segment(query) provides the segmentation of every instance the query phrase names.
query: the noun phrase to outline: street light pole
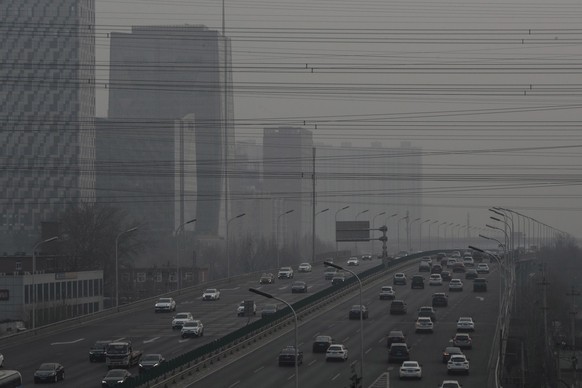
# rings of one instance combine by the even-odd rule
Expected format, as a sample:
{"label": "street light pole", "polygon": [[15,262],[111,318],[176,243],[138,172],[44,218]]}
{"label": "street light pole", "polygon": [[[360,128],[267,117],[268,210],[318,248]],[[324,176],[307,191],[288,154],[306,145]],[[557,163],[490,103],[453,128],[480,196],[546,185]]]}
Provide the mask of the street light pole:
{"label": "street light pole", "polygon": [[403,219],[408,219],[409,216],[407,215],[398,220],[397,225],[397,251],[400,252],[400,221],[405,220]]}
{"label": "street light pole", "polygon": [[32,258],[32,283],[31,285],[33,297],[31,298],[32,306],[32,330],[36,329],[36,302],[37,294],[35,278],[36,268],[36,250],[40,245],[57,240],[58,236],[52,237],[39,242],[33,247]]}
{"label": "street light pole", "polygon": [[[419,224],[419,250],[422,251],[422,226],[423,224],[431,221],[432,220],[428,219],[420,223]],[[429,226],[430,228],[430,225]]]}
{"label": "street light pole", "polygon": [[[429,250],[433,249],[432,248],[431,233],[431,225],[432,225],[439,222],[440,221],[436,220],[428,224],[428,232]],[[437,227],[438,229],[438,226]]]}
{"label": "street light pole", "polygon": [[[359,215],[366,213],[370,210],[368,209],[365,210],[360,212],[356,215],[355,220],[356,222],[358,219]],[[357,241],[355,241],[355,250],[354,254],[355,254],[359,253],[356,251],[358,251],[357,246]]]}
{"label": "street light pole", "polygon": [[409,223],[407,230],[407,236],[408,250],[410,254],[412,251],[411,239],[410,234],[412,227],[413,223],[420,220],[422,218],[416,218]]}
{"label": "street light pole", "polygon": [[388,222],[388,220],[391,218],[398,216],[398,213],[395,213],[385,218],[384,224],[387,228]]}
{"label": "street light pole", "polygon": [[348,205],[346,206],[345,206],[335,212],[335,222],[334,229],[335,227],[336,241],[335,243],[336,247],[336,251],[335,258],[337,261],[338,257],[338,250],[337,231],[337,217],[338,213],[351,207]]}
{"label": "street light pole", "polygon": [[351,270],[331,262],[325,260],[324,264],[335,268],[341,270],[351,273],[357,280],[359,284],[359,292],[360,314],[360,338],[361,342],[360,361],[360,386],[364,388],[364,341],[363,310],[363,305],[362,290],[363,288],[361,280],[356,273]]}
{"label": "street light pole", "polygon": [[226,244],[227,264],[227,278],[230,282],[230,264],[229,243],[229,227],[230,223],[234,220],[242,217],[246,215],[246,213],[242,213],[232,218],[227,222],[226,229]]}
{"label": "street light pole", "polygon": [[[372,220],[372,229],[376,230],[375,229],[375,219],[379,216],[386,214],[385,210],[384,212],[379,213],[374,216]],[[372,239],[371,250],[372,250],[371,254],[374,255],[374,243],[375,239],[373,237]]]}
{"label": "street light pole", "polygon": [[315,264],[315,230],[316,230],[315,226],[316,216],[322,213],[329,211],[329,208],[326,208],[314,214],[313,221],[312,240],[312,264]]}
{"label": "street light pole", "polygon": [[280,267],[280,260],[279,241],[279,229],[280,229],[279,225],[280,219],[281,217],[291,213],[295,211],[292,209],[280,214],[277,218],[276,233],[276,241],[277,261],[277,267],[275,268],[279,269]]}
{"label": "street light pole", "polygon": [[138,229],[138,227],[134,227],[127,230],[121,232],[116,236],[115,243],[115,265],[116,297],[116,308],[120,307],[119,306],[119,275],[118,254],[118,242],[120,237],[125,234],[130,233]]}
{"label": "street light pole", "polygon": [[298,357],[298,352],[299,354],[298,345],[298,321],[296,312],[293,308],[291,304],[286,301],[271,294],[258,290],[254,288],[249,288],[249,291],[258,295],[263,296],[270,299],[274,299],[283,303],[289,307],[292,312],[294,317],[295,331],[294,335],[295,337],[295,368],[295,387],[298,388],[299,386],[299,380]]}
{"label": "street light pole", "polygon": [[184,232],[183,231],[184,226],[188,224],[192,223],[196,221],[196,219],[192,219],[183,223],[177,228],[175,232],[176,246],[176,273],[177,279],[176,277],[177,290],[181,290],[180,283],[181,278],[180,275],[180,265],[179,244],[179,235],[180,231]]}

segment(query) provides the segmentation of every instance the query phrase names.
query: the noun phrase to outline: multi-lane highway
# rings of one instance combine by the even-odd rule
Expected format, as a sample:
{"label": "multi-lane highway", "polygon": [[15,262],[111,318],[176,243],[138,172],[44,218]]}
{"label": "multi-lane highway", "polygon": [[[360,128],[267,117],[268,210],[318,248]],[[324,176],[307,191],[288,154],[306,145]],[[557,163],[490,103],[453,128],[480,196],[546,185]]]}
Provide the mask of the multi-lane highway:
{"label": "multi-lane highway", "polygon": [[[16,341],[7,341],[0,350],[5,358],[5,367],[19,370],[22,374],[25,386],[32,385],[34,371],[42,362],[59,362],[65,366],[65,380],[57,384],[62,387],[98,386],[103,376],[107,373],[107,367],[102,363],[90,363],[88,357],[89,348],[96,340],[115,340],[128,339],[132,341],[135,348],[147,353],[162,353],[166,359],[170,359],[223,336],[247,324],[250,318],[237,317],[236,310],[238,303],[244,299],[254,299],[258,307],[258,315],[254,319],[260,319],[260,311],[262,306],[270,301],[248,292],[248,287],[255,287],[283,298],[292,303],[306,296],[303,294],[292,294],[290,288],[292,280],[278,280],[272,285],[259,286],[258,278],[250,280],[223,284],[217,286],[221,291],[221,299],[217,301],[201,301],[202,288],[198,288],[177,298],[177,312],[189,311],[205,325],[204,336],[200,338],[181,339],[179,331],[171,330],[172,314],[154,313],[153,304],[139,311],[112,315],[107,319],[87,323],[63,332],[30,338],[25,336]],[[306,280],[309,287],[309,294],[330,286],[330,281],[324,279],[322,266],[316,266],[311,273],[295,273],[295,280]],[[378,260],[364,262],[358,267],[352,267],[358,272],[380,264]],[[138,373],[137,367],[133,367],[130,372]],[[225,386],[220,382],[216,387]]]}
{"label": "multi-lane highway", "polygon": [[[435,387],[448,377],[446,366],[441,359],[442,351],[456,332],[456,322],[459,316],[472,316],[476,324],[476,331],[472,333],[474,348],[465,352],[470,360],[470,374],[451,377],[460,381],[464,387],[485,387],[490,373],[488,369],[498,309],[499,277],[496,266],[492,265],[492,274],[484,275],[489,281],[487,293],[473,293],[471,280],[464,280],[463,274],[456,274],[466,283],[463,292],[448,292],[446,283],[442,286],[426,286],[424,290],[410,288],[410,284],[403,286],[396,286],[397,298],[406,300],[409,312],[404,316],[389,315],[390,301],[378,299],[379,285],[368,287],[363,294],[364,303],[369,307],[370,318],[364,322],[364,358],[365,388],[384,372],[389,371],[390,387]],[[310,316],[300,322],[299,335],[300,348],[304,353],[304,364],[299,367],[300,387],[349,387],[350,367],[353,362],[359,371],[360,347],[359,321],[348,319],[348,312],[351,305],[358,303],[358,294],[354,293],[352,297],[330,306],[319,314]],[[190,387],[234,387],[238,388],[257,387],[294,387],[294,367],[278,367],[277,356],[282,347],[294,343],[293,331],[290,327],[286,333],[247,356],[243,356],[217,367],[213,373],[188,385]],[[407,335],[411,351],[411,359],[422,363],[424,376],[422,381],[398,381],[398,364],[387,364],[386,334],[391,330],[403,330]],[[449,306],[437,308],[437,320],[433,334],[415,334],[414,324],[418,307],[431,304],[432,292],[443,292],[449,293]],[[316,335],[331,335],[335,341],[347,346],[350,352],[348,363],[325,362],[325,354],[313,354],[310,349]],[[405,271],[409,277],[418,272],[417,262]],[[384,284],[391,285],[391,277],[387,275]]]}

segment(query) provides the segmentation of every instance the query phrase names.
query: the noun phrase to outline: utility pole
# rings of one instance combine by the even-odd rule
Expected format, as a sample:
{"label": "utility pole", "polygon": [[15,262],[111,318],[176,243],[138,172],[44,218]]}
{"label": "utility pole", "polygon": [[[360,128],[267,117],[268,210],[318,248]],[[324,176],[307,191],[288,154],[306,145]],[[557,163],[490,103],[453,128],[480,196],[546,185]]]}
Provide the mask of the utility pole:
{"label": "utility pole", "polygon": [[314,146],[312,149],[312,264],[315,264],[315,228],[316,206],[316,178],[315,167],[316,149]]}
{"label": "utility pole", "polygon": [[571,359],[572,363],[573,377],[573,388],[578,388],[577,379],[577,369],[576,346],[576,342],[575,321],[577,312],[576,307],[575,298],[581,295],[579,291],[576,290],[573,284],[570,292],[565,295],[572,297],[571,298],[571,310],[569,313],[571,316],[571,337],[572,355]]}

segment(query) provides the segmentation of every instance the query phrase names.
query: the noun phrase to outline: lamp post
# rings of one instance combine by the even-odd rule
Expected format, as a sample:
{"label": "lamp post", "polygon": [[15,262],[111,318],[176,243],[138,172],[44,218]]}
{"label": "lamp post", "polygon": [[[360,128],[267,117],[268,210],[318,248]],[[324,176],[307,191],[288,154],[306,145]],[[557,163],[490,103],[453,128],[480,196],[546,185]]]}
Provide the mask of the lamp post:
{"label": "lamp post", "polygon": [[422,226],[423,224],[431,221],[432,220],[428,219],[420,223],[419,224],[419,250],[422,251]]}
{"label": "lamp post", "polygon": [[[369,210],[370,209],[365,209],[367,210],[364,210],[358,213],[357,214],[355,218],[355,221],[357,221],[359,216],[360,215],[368,212]],[[358,253],[357,242],[356,240],[355,242],[355,254],[357,254]]]}
{"label": "lamp post", "polygon": [[175,232],[176,246],[176,273],[177,279],[176,277],[177,290],[181,290],[181,286],[180,282],[181,280],[180,273],[180,264],[179,245],[179,241],[178,234],[179,234],[181,230],[183,233],[183,229],[185,225],[192,223],[196,221],[196,219],[195,218],[181,224],[176,230]]}
{"label": "lamp post", "polygon": [[399,219],[397,223],[397,249],[399,253],[400,251],[400,221],[405,220],[403,219],[408,219],[409,216],[408,215]]}
{"label": "lamp post", "polygon": [[[379,216],[386,214],[385,210],[384,212],[379,213],[374,216],[372,220],[372,229],[375,229],[375,219]],[[372,239],[371,250],[372,250],[371,254],[374,255],[374,243],[375,239],[373,237]]]}
{"label": "lamp post", "polygon": [[[440,223],[438,222],[440,221],[436,220],[430,223],[429,222],[428,228],[428,232],[429,250],[433,249],[432,248],[431,233],[431,226],[436,223]],[[437,227],[438,229],[438,226]]]}
{"label": "lamp post", "polygon": [[254,288],[249,288],[249,291],[258,295],[263,296],[270,299],[274,299],[283,303],[289,307],[292,312],[294,316],[295,331],[294,335],[295,347],[295,387],[298,388],[299,386],[299,380],[298,357],[298,321],[296,312],[291,305],[291,304],[286,301],[271,294],[258,290]]}
{"label": "lamp post", "polygon": [[43,240],[35,244],[33,248],[32,255],[32,282],[31,286],[32,290],[32,299],[31,297],[32,305],[32,330],[36,329],[36,301],[37,295],[35,278],[36,268],[36,250],[40,245],[54,241],[58,239],[58,235],[50,238]]}
{"label": "lamp post", "polygon": [[226,227],[226,244],[227,264],[227,278],[230,282],[230,264],[229,243],[229,226],[231,222],[246,215],[246,213],[242,213],[228,220]]}
{"label": "lamp post", "polygon": [[115,241],[115,275],[116,287],[115,285],[116,293],[116,308],[120,307],[119,306],[119,274],[118,253],[118,242],[120,237],[125,234],[130,233],[137,230],[138,228],[139,227],[135,227],[128,229],[117,234]]}
{"label": "lamp post", "polygon": [[388,224],[388,220],[391,218],[398,216],[398,213],[395,213],[385,218],[384,225],[387,226]]}
{"label": "lamp post", "polygon": [[360,363],[361,363],[360,368],[360,386],[364,388],[364,338],[363,313],[362,284],[361,280],[356,273],[351,270],[331,262],[325,261],[324,264],[335,268],[341,270],[351,273],[357,280],[359,284],[359,292],[360,314],[360,338],[361,342]]}
{"label": "lamp post", "polygon": [[335,223],[334,227],[336,232],[336,253],[335,258],[337,259],[338,254],[338,250],[337,231],[337,217],[338,213],[351,207],[348,205],[338,209],[335,213]]}
{"label": "lamp post", "polygon": [[280,219],[281,217],[291,213],[295,211],[292,209],[280,214],[277,218],[276,233],[276,241],[277,261],[277,267],[275,268],[279,269],[280,267],[280,259],[279,240],[279,229],[280,229],[279,225]]}
{"label": "lamp post", "polygon": [[315,264],[315,245],[316,235],[315,237],[316,232],[315,223],[317,215],[326,212],[330,210],[331,209],[327,208],[322,210],[314,214],[313,221],[312,240],[312,264]]}
{"label": "lamp post", "polygon": [[407,240],[409,253],[413,252],[412,251],[411,238],[410,234],[412,227],[413,223],[420,220],[422,218],[417,218],[413,220],[412,220],[408,226],[407,231]]}

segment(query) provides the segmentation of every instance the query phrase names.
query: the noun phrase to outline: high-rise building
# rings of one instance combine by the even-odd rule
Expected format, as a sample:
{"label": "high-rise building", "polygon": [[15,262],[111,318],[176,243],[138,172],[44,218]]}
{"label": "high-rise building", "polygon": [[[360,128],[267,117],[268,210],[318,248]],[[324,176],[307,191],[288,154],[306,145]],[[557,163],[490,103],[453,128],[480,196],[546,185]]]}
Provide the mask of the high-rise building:
{"label": "high-rise building", "polygon": [[[195,227],[198,234],[208,236],[223,235],[228,214],[228,160],[232,159],[234,151],[233,105],[231,79],[230,41],[219,33],[202,26],[183,25],[179,26],[136,26],[128,33],[111,33],[109,100],[108,118],[112,120],[178,120],[190,114],[194,114],[196,146],[196,178],[197,194],[195,199],[197,220]],[[138,128],[135,135],[139,136]]]}
{"label": "high-rise building", "polygon": [[30,252],[34,244],[40,237],[40,226],[42,221],[54,221],[65,209],[82,201],[93,201],[95,180],[94,167],[95,67],[94,0],[1,0],[0,6],[0,156],[2,163],[0,178],[0,249],[6,252],[21,251]]}

